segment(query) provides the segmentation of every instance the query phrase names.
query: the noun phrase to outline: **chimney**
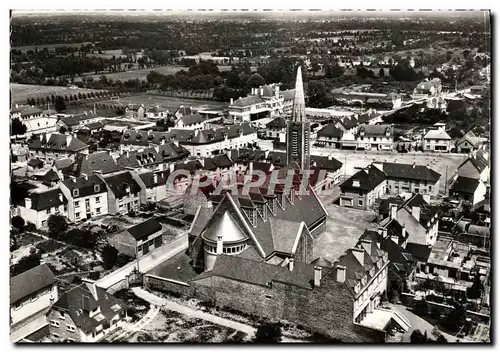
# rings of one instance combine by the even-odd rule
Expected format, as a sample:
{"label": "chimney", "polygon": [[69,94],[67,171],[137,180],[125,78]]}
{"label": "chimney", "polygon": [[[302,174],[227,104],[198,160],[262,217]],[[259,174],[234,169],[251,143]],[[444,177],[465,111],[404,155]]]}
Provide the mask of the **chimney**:
{"label": "chimney", "polygon": [[292,257],[290,258],[289,259],[289,271],[293,271],[294,267],[294,258]]}
{"label": "chimney", "polygon": [[362,266],[364,266],[364,253],[365,253],[364,249],[356,248],[352,248],[352,253],[356,258],[361,265]]}
{"label": "chimney", "polygon": [[161,139],[161,143],[160,141],[161,145],[165,145],[165,139]]}
{"label": "chimney", "polygon": [[388,230],[385,228],[383,228],[382,231],[382,235],[384,239],[388,237],[387,234],[388,236]]}
{"label": "chimney", "polygon": [[390,237],[392,238],[391,239],[394,243],[399,244],[399,237],[395,235],[394,235]]}
{"label": "chimney", "polygon": [[260,96],[264,95],[263,94],[263,87],[261,87],[260,90]]}
{"label": "chimney", "polygon": [[406,235],[406,227],[404,223],[402,226],[401,234],[402,232],[402,234],[403,239]]}
{"label": "chimney", "polygon": [[59,201],[62,202],[63,202],[63,194],[61,193],[58,194],[59,198]]}
{"label": "chimney", "polygon": [[29,198],[25,198],[25,206],[27,209],[31,209],[32,203],[31,199]]}
{"label": "chimney", "polygon": [[60,170],[58,170],[57,173],[60,180],[63,181],[64,179],[64,175],[62,171]]}
{"label": "chimney", "polygon": [[397,215],[397,210],[398,206],[395,204],[389,204],[390,218],[392,220],[396,219]]}
{"label": "chimney", "polygon": [[412,165],[413,170],[416,166],[416,163],[414,162]]}
{"label": "chimney", "polygon": [[86,181],[88,180],[88,175],[84,173],[81,174]]}
{"label": "chimney", "polygon": [[346,267],[342,265],[337,265],[336,270],[337,282],[341,282],[341,283],[345,282],[346,274]]}
{"label": "chimney", "polygon": [[322,268],[319,266],[315,266],[314,269],[314,285],[315,287],[319,287],[320,286],[320,282],[322,277]]}
{"label": "chimney", "polygon": [[353,180],[352,186],[355,187],[360,187],[360,183],[359,180]]}
{"label": "chimney", "polygon": [[155,173],[153,176],[153,182],[156,184],[158,181],[158,174]]}
{"label": "chimney", "polygon": [[69,147],[70,143],[71,143],[72,137],[71,135],[67,135],[66,138],[66,147]]}
{"label": "chimney", "polygon": [[333,158],[331,154],[328,155],[328,160],[332,160]]}
{"label": "chimney", "polygon": [[419,222],[420,220],[420,207],[416,206],[412,206],[412,210],[411,212],[413,217]]}
{"label": "chimney", "polygon": [[130,156],[130,152],[128,151],[126,151],[126,157],[129,158]]}
{"label": "chimney", "polygon": [[223,253],[223,237],[222,235],[218,235],[217,237],[217,241],[216,254],[219,255]]}
{"label": "chimney", "polygon": [[76,183],[76,179],[75,176],[69,176],[71,181],[74,183]]}
{"label": "chimney", "polygon": [[361,242],[361,244],[364,249],[367,253],[371,254],[372,241],[370,240],[362,239]]}
{"label": "chimney", "polygon": [[230,97],[230,105],[233,105],[233,101],[234,102],[232,97],[231,99]]}
{"label": "chimney", "polygon": [[82,295],[82,307],[83,311],[89,312],[90,310],[90,298],[88,296]]}

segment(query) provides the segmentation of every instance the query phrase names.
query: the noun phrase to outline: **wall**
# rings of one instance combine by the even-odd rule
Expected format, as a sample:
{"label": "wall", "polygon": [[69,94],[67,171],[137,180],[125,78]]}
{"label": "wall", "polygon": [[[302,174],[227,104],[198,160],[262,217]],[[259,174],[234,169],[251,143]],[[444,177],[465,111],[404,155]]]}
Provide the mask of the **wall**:
{"label": "wall", "polygon": [[177,281],[171,280],[156,276],[152,275],[144,275],[144,288],[151,290],[156,290],[161,292],[174,293],[187,297],[191,295],[193,291],[187,283],[182,283]]}
{"label": "wall", "polygon": [[473,199],[473,203],[474,205],[485,199],[486,191],[486,187],[483,182],[480,182],[474,193]]}
{"label": "wall", "polygon": [[397,194],[402,193],[404,188],[408,192],[414,193],[425,194],[437,195],[439,191],[439,181],[434,184],[430,182],[419,181],[415,180],[399,179],[392,178],[387,180],[387,189],[389,194]]}
{"label": "wall", "polygon": [[[55,309],[51,309],[47,317],[49,324],[49,330],[51,337],[59,341],[63,341],[67,339],[71,339],[76,342],[85,341],[82,337],[80,331],[76,326],[76,325],[67,311],[65,312]],[[75,327],[73,331],[68,330],[68,326],[71,327]],[[64,319],[60,316],[62,312]],[[53,335],[56,334],[56,336]]]}
{"label": "wall", "polygon": [[[352,190],[346,191],[348,190],[346,190],[343,195],[340,196],[340,206],[358,209],[365,210],[367,209],[368,203],[367,201],[368,197],[366,192],[365,191],[361,191],[361,195],[360,196],[359,192],[355,192]],[[360,206],[360,201],[362,202]]]}
{"label": "wall", "polygon": [[34,315],[42,310],[50,307],[53,303],[57,302],[58,298],[58,292],[56,284],[45,288],[36,293],[24,298],[23,299],[19,308],[15,308],[15,307],[11,305],[10,309],[11,325],[14,325],[29,317]]}

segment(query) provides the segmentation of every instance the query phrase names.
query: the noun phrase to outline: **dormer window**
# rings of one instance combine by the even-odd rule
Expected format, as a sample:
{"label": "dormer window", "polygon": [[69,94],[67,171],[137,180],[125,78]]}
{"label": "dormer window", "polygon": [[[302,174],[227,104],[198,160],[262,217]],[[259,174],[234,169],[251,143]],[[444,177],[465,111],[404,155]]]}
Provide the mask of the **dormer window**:
{"label": "dormer window", "polygon": [[151,133],[148,137],[148,140],[151,141],[154,139],[154,135],[152,134]]}
{"label": "dormer window", "polygon": [[79,197],[79,189],[74,189],[73,192],[73,197]]}
{"label": "dormer window", "polygon": [[95,193],[99,193],[100,191],[100,185],[94,185],[94,191]]}
{"label": "dormer window", "polygon": [[130,139],[130,134],[129,133],[125,133],[124,135],[124,139],[127,140],[129,137]]}
{"label": "dormer window", "polygon": [[141,134],[139,134],[136,136],[136,140],[138,140],[138,141],[142,138]]}

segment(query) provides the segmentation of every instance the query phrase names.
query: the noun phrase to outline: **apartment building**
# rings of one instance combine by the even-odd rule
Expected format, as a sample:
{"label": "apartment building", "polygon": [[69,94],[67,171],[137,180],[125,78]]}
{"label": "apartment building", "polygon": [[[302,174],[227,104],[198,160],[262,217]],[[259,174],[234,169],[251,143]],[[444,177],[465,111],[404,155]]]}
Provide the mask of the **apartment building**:
{"label": "apartment building", "polygon": [[61,191],[68,200],[68,219],[72,222],[84,221],[96,216],[108,214],[108,198],[106,185],[102,179],[96,175],[89,175],[84,174],[78,178],[71,176],[60,183],[60,187]]}
{"label": "apartment building", "polygon": [[38,158],[45,161],[47,164],[61,158],[69,158],[74,159],[77,154],[89,154],[89,146],[75,137],[75,135],[55,133],[47,133],[38,135],[31,139],[28,146],[31,158]]}
{"label": "apartment building", "polygon": [[386,175],[387,186],[386,193],[391,194],[397,194],[405,192],[421,194],[438,195],[441,175],[427,166],[414,164],[388,163],[375,163],[374,165],[381,169]]}
{"label": "apartment building", "polygon": [[385,173],[372,165],[370,165],[366,168],[359,171],[340,185],[341,193],[339,201],[341,206],[346,207],[351,207],[359,209],[366,210],[374,205],[376,199],[380,198],[385,193],[386,187]]}
{"label": "apartment building", "polygon": [[140,209],[140,196],[141,188],[132,175],[130,171],[125,171],[111,175],[103,175],[102,178],[106,185],[107,191],[107,196],[108,212],[113,215],[120,214],[125,214],[131,211]]}

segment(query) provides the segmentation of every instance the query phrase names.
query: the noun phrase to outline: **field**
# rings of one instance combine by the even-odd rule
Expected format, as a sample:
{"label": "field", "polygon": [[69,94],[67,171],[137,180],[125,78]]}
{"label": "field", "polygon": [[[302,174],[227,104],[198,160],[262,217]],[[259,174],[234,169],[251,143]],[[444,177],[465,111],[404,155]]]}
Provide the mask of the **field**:
{"label": "field", "polygon": [[54,51],[54,48],[59,47],[74,47],[78,48],[82,46],[80,45],[86,45],[91,43],[89,42],[86,42],[82,43],[70,43],[48,44],[35,45],[21,46],[13,47],[10,49],[22,51],[24,52],[30,50],[35,50],[36,47],[39,50],[44,50],[42,49],[46,48],[50,51]]}
{"label": "field", "polygon": [[[110,73],[96,74],[89,74],[85,75],[86,79],[90,77],[97,81],[101,76],[105,76],[109,79],[111,79],[114,81],[118,80],[125,81],[130,80],[137,79],[145,81],[147,76],[151,71],[155,71],[161,74],[167,75],[176,73],[182,70],[188,70],[188,68],[181,66],[171,66],[165,66],[152,68],[132,70],[123,72]],[[75,81],[81,81],[81,78],[75,78]]]}
{"label": "field", "polygon": [[247,335],[236,330],[221,326],[199,319],[190,317],[173,311],[165,310],[158,314],[156,318],[139,332],[133,334],[128,340],[128,342],[154,342],[177,343],[214,343],[241,342],[249,339]]}
{"label": "field", "polygon": [[14,83],[10,83],[10,87],[12,95],[12,102],[21,104],[26,103],[27,99],[30,98],[44,97],[52,95],[60,95],[84,93],[96,92],[99,90],[81,88],[75,89],[71,89],[67,87],[57,86],[31,85]]}
{"label": "field", "polygon": [[329,202],[329,204],[324,203],[329,215],[326,224],[326,230],[314,241],[313,258],[322,257],[331,261],[335,261],[348,249],[353,247],[357,242],[362,233],[368,228],[372,226],[371,224],[376,215],[375,213],[355,210],[339,207]]}
{"label": "field", "polygon": [[321,155],[326,155],[330,154],[339,161],[345,164],[347,177],[356,173],[356,168],[361,168],[365,167],[374,161],[383,162],[392,162],[406,164],[426,165],[442,175],[440,183],[440,191],[444,193],[445,187],[444,179],[447,172],[448,181],[452,178],[458,167],[468,156],[461,154],[445,153],[441,154],[437,153],[433,154],[432,153],[412,152],[404,154],[395,152],[388,152],[360,151],[317,148],[313,148],[312,154]]}
{"label": "field", "polygon": [[[176,97],[172,97],[156,95],[145,94],[143,95],[139,95],[119,98],[119,102],[123,104],[143,104],[146,106],[160,106],[174,112],[182,104],[185,106],[191,106],[193,109],[198,110],[204,109],[213,110],[224,109],[227,105],[227,103],[208,100],[184,99]],[[99,101],[99,103],[117,104],[118,100],[106,100],[104,101]]]}

